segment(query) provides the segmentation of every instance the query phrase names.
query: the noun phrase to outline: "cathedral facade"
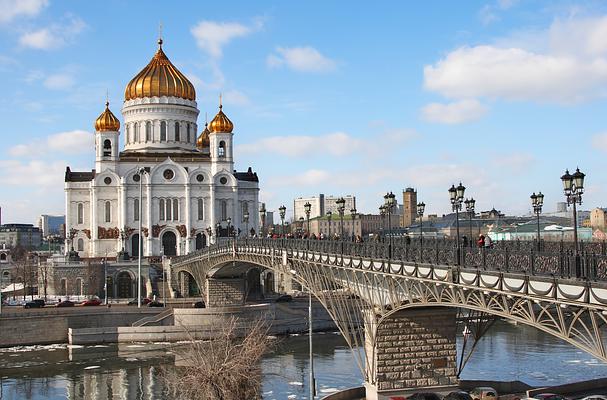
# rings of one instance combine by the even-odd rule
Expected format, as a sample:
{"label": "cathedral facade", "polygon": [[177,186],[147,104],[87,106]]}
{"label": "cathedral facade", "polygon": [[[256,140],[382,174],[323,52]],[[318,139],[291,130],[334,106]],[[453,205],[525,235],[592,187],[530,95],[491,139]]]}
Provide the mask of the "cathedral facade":
{"label": "cathedral facade", "polygon": [[[258,203],[259,183],[257,175],[249,168],[245,173],[234,170],[233,147],[234,125],[222,110],[221,99],[218,113],[198,136],[198,111],[194,86],[171,62],[162,49],[162,40],[158,40],[158,49],[149,64],[130,81],[126,87],[122,109],[123,127],[109,108],[109,103],[95,122],[95,168],[90,171],[76,172],[67,167],[65,175],[67,250],[73,247],[80,257],[110,257],[128,253],[131,257],[139,254],[138,242],[141,234],[143,257],[182,255],[206,246],[219,236],[252,234],[258,227]],[[122,133],[124,148],[120,149],[119,138]]]}

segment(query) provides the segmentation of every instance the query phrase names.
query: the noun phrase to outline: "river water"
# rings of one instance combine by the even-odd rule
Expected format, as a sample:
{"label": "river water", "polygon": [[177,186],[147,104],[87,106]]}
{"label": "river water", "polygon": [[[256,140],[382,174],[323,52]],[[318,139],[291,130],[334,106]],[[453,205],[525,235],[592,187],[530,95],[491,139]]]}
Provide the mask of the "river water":
{"label": "river water", "polygon": [[[0,350],[0,373],[1,383],[0,400],[108,399],[137,400],[165,399],[161,380],[158,365],[174,365],[173,344],[157,343],[153,344],[130,344],[95,346],[73,346],[63,345],[20,347]],[[532,385],[548,385],[603,377],[607,377],[607,365],[564,342],[528,327],[498,321],[479,343],[462,375],[463,379],[521,380]],[[263,389],[265,399],[308,399],[308,337],[303,335],[279,338],[275,351],[264,358],[262,368],[264,372]],[[353,355],[340,336],[335,333],[314,334],[315,368],[319,398],[334,391],[362,384],[362,379]]]}

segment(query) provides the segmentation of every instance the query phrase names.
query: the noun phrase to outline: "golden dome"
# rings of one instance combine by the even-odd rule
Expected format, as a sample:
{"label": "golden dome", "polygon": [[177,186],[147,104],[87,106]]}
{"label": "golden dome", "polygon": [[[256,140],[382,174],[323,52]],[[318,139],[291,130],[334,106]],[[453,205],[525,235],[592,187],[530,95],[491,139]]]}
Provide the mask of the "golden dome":
{"label": "golden dome", "polygon": [[198,149],[202,150],[203,149],[210,146],[210,140],[209,136],[210,132],[208,128],[208,123],[205,123],[205,128],[198,138],[196,144]]}
{"label": "golden dome", "polygon": [[106,101],[106,108],[95,121],[95,130],[100,132],[103,131],[113,131],[111,132],[119,131],[120,126],[120,122],[116,117],[109,109],[109,103],[110,102]]}
{"label": "golden dome", "polygon": [[159,47],[149,64],[130,81],[125,90],[125,101],[137,98],[169,96],[182,98],[190,100],[195,100],[196,96],[195,90],[192,84],[170,61],[162,50],[162,39],[158,40]]}
{"label": "golden dome", "polygon": [[209,129],[211,133],[222,132],[232,133],[234,126],[227,116],[223,113],[222,108],[221,102],[219,106],[219,111],[210,123]]}

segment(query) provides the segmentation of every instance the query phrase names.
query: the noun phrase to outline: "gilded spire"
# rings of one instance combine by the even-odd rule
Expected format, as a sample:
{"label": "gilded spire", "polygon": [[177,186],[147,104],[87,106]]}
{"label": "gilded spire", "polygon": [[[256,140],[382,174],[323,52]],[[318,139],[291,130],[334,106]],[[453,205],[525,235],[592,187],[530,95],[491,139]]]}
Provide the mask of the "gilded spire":
{"label": "gilded spire", "polygon": [[199,150],[203,150],[204,148],[208,148],[210,145],[210,136],[209,138],[210,132],[208,128],[207,115],[205,112],[205,127],[203,131],[197,139],[196,144],[196,145]]}
{"label": "gilded spire", "polygon": [[209,125],[209,129],[211,133],[221,132],[226,133],[230,133],[233,131],[234,125],[224,113],[222,110],[222,97],[220,93],[219,104],[219,111],[210,123]]}
{"label": "gilded spire", "polygon": [[110,110],[109,107],[109,102],[110,101],[106,100],[105,109],[96,120],[94,126],[95,126],[95,130],[99,132],[108,131],[114,132],[119,131],[120,126],[120,122]]}

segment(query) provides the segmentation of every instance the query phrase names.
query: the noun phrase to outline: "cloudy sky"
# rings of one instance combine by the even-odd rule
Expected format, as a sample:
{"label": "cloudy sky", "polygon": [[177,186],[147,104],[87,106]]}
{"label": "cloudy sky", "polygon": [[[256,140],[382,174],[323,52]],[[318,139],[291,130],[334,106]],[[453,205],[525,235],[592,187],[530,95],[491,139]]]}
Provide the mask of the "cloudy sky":
{"label": "cloudy sky", "polygon": [[530,211],[529,194],[542,190],[548,212],[563,198],[559,178],[565,169],[578,167],[588,174],[584,208],[606,206],[607,106],[607,3],[600,1],[579,2],[530,0],[389,2],[276,2],[119,1],[0,0],[0,118],[2,122],[0,156],[0,203],[4,222],[33,222],[40,213],[63,214],[63,175],[67,164],[74,170],[90,170],[94,165],[92,126],[109,92],[110,106],[119,117],[125,85],[149,61],[156,49],[158,26],[162,22],[165,53],[196,86],[202,126],[205,112],[211,117],[216,113],[219,94],[224,93],[224,110],[235,124],[236,164],[240,171],[251,165],[261,178],[261,198],[272,210],[284,203],[291,207],[293,198],[318,194],[356,194],[361,212],[375,212],[385,192],[413,186],[431,214],[449,211],[447,188],[461,179],[480,210],[495,207],[512,215]]}

